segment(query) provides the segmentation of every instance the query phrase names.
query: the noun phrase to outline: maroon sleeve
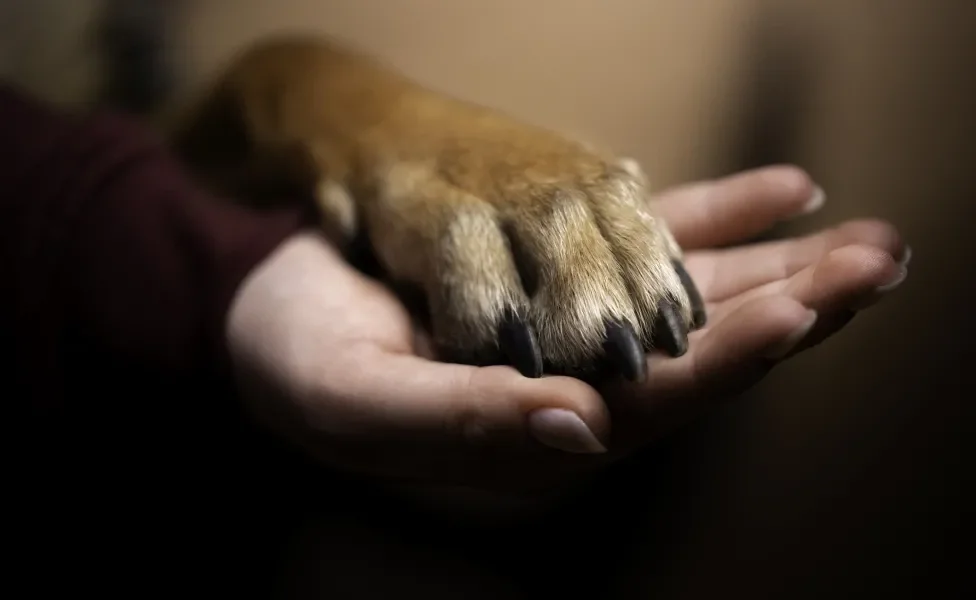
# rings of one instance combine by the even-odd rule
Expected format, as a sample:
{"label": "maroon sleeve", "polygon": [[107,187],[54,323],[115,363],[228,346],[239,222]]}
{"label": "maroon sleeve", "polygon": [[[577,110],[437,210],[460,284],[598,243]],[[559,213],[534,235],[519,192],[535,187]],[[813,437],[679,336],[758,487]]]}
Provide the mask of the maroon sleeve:
{"label": "maroon sleeve", "polygon": [[3,216],[0,240],[0,279],[5,287],[0,297],[0,332],[14,359],[5,363],[5,386],[30,413],[49,419],[93,411],[106,416],[122,404],[134,420],[161,409],[151,403],[206,404],[209,398],[194,396],[196,382],[227,381],[228,356],[225,346],[225,319],[232,297],[247,273],[300,225],[298,211],[259,214],[215,200],[197,188],[150,133],[119,117],[103,116],[82,118],[62,115],[0,85],[0,200]]}

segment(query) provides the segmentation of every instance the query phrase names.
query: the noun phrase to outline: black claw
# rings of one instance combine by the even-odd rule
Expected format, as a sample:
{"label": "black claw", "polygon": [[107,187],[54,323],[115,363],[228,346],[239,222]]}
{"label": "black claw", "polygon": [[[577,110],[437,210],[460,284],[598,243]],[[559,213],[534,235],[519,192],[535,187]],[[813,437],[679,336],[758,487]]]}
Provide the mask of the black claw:
{"label": "black claw", "polygon": [[510,312],[499,326],[498,331],[498,340],[502,351],[506,356],[510,364],[526,377],[533,378],[541,378],[543,371],[543,363],[541,351],[533,330],[525,321],[513,312]]}
{"label": "black claw", "polygon": [[660,302],[657,322],[655,325],[654,344],[672,357],[679,357],[686,353],[688,349],[687,333],[678,308],[672,301],[665,299]]}
{"label": "black claw", "polygon": [[640,382],[646,379],[647,373],[647,362],[643,348],[631,324],[616,322],[606,323],[606,340],[604,349],[609,359],[619,370],[628,381]]}
{"label": "black claw", "polygon": [[693,321],[691,327],[695,330],[702,328],[707,323],[707,314],[702,296],[700,292],[681,261],[675,258],[672,262],[674,268],[678,275],[689,298],[691,307]]}

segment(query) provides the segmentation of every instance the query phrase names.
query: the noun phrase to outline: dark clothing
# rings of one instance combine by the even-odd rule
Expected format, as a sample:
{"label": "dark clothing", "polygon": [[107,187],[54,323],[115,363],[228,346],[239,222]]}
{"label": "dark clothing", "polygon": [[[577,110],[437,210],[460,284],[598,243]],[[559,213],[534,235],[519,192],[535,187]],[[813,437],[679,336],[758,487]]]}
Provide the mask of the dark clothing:
{"label": "dark clothing", "polygon": [[[120,377],[119,368],[144,370],[144,377],[163,377],[167,386],[177,381],[225,374],[227,363],[223,324],[232,296],[246,274],[297,227],[297,213],[255,214],[208,197],[193,184],[181,168],[147,132],[134,124],[116,117],[73,118],[58,114],[0,87],[0,191],[7,234],[0,239],[0,276],[6,288],[0,309],[5,346],[16,351],[7,385],[13,384],[17,399],[52,418],[66,411],[94,408],[104,390],[90,386]],[[169,402],[197,410],[209,403],[190,394]],[[137,396],[147,391],[132,389],[126,399],[127,410],[139,413]],[[152,387],[153,379],[143,379],[144,387]]]}
{"label": "dark clothing", "polygon": [[[27,534],[19,556],[50,573],[33,583],[42,587],[79,574],[101,586],[130,575],[140,582],[132,591],[137,598],[181,572],[222,573],[217,564],[229,560],[240,537],[256,537],[248,528],[249,517],[273,491],[259,473],[266,456],[235,398],[225,339],[225,321],[232,297],[246,275],[301,224],[299,210],[259,214],[207,196],[150,133],[131,121],[107,115],[82,117],[64,115],[0,85],[0,199],[6,235],[0,236],[0,334],[9,359],[3,361],[3,388],[10,439],[16,439],[14,478],[5,485],[18,508],[17,521]],[[230,572],[248,571],[240,561]]]}

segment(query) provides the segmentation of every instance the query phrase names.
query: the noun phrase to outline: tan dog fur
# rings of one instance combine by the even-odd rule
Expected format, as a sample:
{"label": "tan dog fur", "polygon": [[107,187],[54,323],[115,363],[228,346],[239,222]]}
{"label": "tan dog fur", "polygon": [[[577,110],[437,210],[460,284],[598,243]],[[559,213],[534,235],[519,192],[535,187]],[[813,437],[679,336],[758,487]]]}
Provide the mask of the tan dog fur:
{"label": "tan dog fur", "polygon": [[395,279],[421,286],[430,304],[435,338],[439,345],[463,356],[497,345],[497,330],[508,310],[528,318],[535,331],[545,363],[559,370],[584,368],[601,354],[608,320],[630,323],[645,347],[651,347],[662,301],[675,302],[687,332],[693,320],[689,297],[671,263],[681,252],[664,223],[651,213],[645,180],[633,161],[624,160],[497,112],[428,90],[374,60],[321,38],[279,36],[262,41],[242,53],[179,121],[174,144],[206,182],[250,200],[245,193],[271,181],[313,188],[325,229],[340,246],[364,232],[382,264]]}

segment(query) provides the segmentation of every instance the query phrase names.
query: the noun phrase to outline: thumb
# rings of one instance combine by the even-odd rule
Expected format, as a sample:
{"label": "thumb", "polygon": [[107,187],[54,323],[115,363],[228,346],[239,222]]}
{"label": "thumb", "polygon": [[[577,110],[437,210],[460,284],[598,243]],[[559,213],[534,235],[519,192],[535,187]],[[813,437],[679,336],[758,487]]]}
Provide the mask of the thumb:
{"label": "thumb", "polygon": [[330,393],[330,415],[339,435],[413,445],[449,446],[457,449],[495,447],[516,448],[541,444],[569,453],[603,453],[610,428],[610,417],[602,398],[595,389],[578,380],[566,377],[526,378],[510,367],[498,366],[482,368],[435,362],[408,354],[393,354],[372,346],[366,346],[358,352],[346,354],[351,364],[371,364],[369,372],[347,372],[340,382],[343,394]]}

